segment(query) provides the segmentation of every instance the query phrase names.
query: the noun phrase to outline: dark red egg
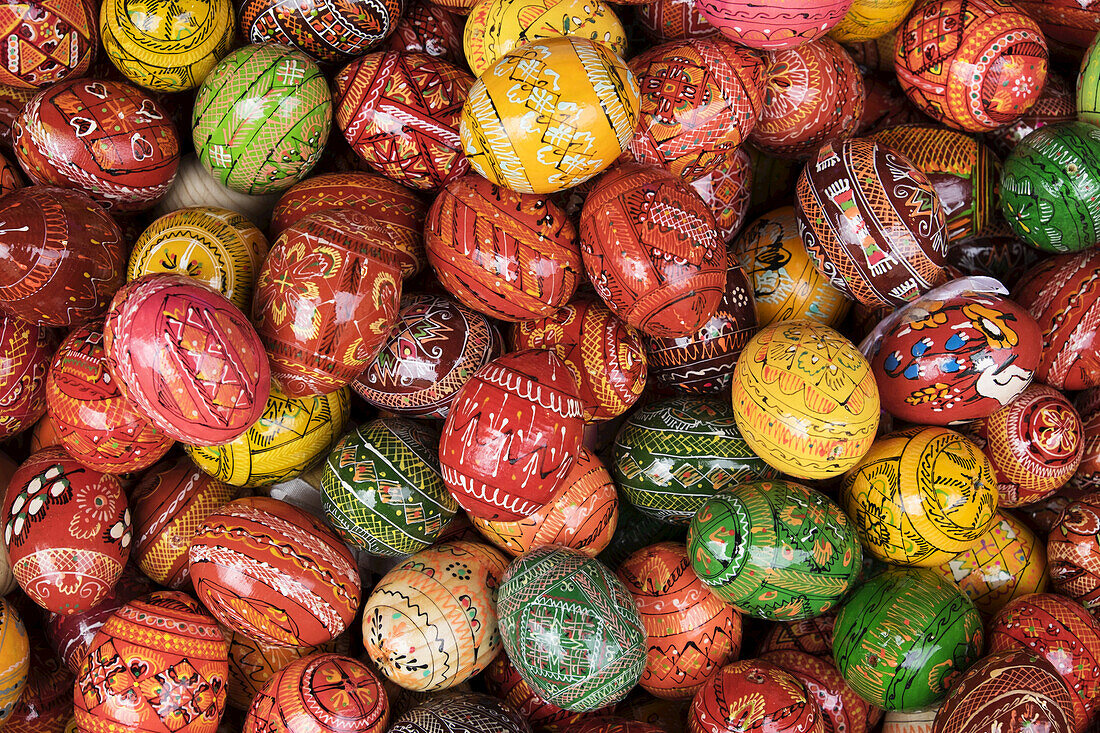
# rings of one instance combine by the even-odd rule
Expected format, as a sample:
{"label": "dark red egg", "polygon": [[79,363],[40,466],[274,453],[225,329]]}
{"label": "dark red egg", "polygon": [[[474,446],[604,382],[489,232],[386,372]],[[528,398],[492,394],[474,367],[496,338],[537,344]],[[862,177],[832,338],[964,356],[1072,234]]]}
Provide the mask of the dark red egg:
{"label": "dark red egg", "polygon": [[980,235],[949,244],[947,259],[949,266],[953,266],[966,275],[993,276],[1009,289],[1014,288],[1024,273],[1042,258],[1042,254],[1013,235],[1007,236],[998,235],[990,236]]}
{"label": "dark red egg", "polygon": [[856,132],[858,136],[868,135],[877,131],[902,124],[926,121],[925,117],[916,109],[905,95],[897,81],[896,76],[890,72],[870,72],[864,76],[864,108]]}
{"label": "dark red egg", "polygon": [[823,717],[818,704],[799,680],[789,672],[769,662],[761,660],[747,660],[733,663],[723,668],[710,677],[693,699],[689,715],[689,727],[692,733],[730,733],[739,729],[775,733],[782,731],[801,731],[805,733],[824,733]]}
{"label": "dark red egg", "polygon": [[335,3],[328,0],[299,0],[289,3],[278,0],[244,0],[237,6],[241,36],[254,44],[271,43],[297,47],[320,62],[335,63],[361,55],[387,37],[393,30],[404,6],[400,0],[344,0]]}
{"label": "dark red egg", "polygon": [[1100,489],[1100,389],[1093,388],[1077,393],[1072,402],[1082,421],[1082,460],[1070,485],[1085,491],[1092,491]]}
{"label": "dark red egg", "polygon": [[4,61],[0,66],[0,85],[30,89],[44,87],[69,77],[82,76],[87,72],[95,55],[98,44],[97,4],[91,0],[30,0],[29,2],[7,3],[0,6],[0,44],[4,49]]}
{"label": "dark red egg", "polygon": [[639,6],[636,17],[643,33],[657,43],[707,37],[717,35],[719,31],[712,26],[698,10],[693,2],[684,2],[680,0],[655,0]]}
{"label": "dark red egg", "polygon": [[740,147],[708,173],[692,182],[691,186],[711,210],[723,240],[729,243],[740,230],[746,219],[749,207],[754,174],[750,156],[744,149]]}
{"label": "dark red egg", "polygon": [[816,656],[831,658],[833,643],[833,631],[836,620],[836,614],[832,612],[813,618],[795,621],[779,622],[772,625],[763,636],[757,650],[760,655],[779,650],[792,650],[804,652]]}
{"label": "dark red egg", "polygon": [[1090,610],[1100,607],[1100,495],[1090,493],[1069,502],[1051,528],[1047,540],[1047,552],[1050,578],[1056,591],[1079,602]]}
{"label": "dark red egg", "polygon": [[882,716],[882,710],[867,703],[845,682],[844,678],[831,659],[795,650],[775,650],[759,657],[788,671],[803,684],[808,692],[817,702],[822,712],[825,733],[865,733],[873,729]]}
{"label": "dark red egg", "polygon": [[50,330],[9,315],[0,314],[0,440],[5,439],[31,427],[46,411],[46,380],[56,341]]}
{"label": "dark red egg", "polygon": [[461,66],[465,63],[463,47],[463,25],[455,15],[439,6],[425,0],[414,0],[409,3],[397,24],[393,32],[382,46],[388,50],[428,54],[434,57],[438,57]]}

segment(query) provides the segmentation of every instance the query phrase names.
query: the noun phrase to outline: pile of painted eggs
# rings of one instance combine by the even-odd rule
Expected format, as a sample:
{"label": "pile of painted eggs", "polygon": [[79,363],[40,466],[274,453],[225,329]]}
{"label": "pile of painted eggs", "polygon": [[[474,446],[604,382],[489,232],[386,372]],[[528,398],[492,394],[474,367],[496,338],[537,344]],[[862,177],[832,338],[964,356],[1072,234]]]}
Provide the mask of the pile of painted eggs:
{"label": "pile of painted eggs", "polygon": [[0,728],[29,733],[1089,733],[1100,731],[1100,2],[1054,0],[31,0],[0,2]]}

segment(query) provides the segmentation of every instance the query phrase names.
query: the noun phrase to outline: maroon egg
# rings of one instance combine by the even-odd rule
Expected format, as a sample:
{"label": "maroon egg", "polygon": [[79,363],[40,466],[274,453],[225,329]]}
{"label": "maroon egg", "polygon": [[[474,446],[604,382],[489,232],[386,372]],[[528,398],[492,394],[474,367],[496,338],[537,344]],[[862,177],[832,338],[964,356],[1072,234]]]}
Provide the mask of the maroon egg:
{"label": "maroon egg", "polygon": [[553,351],[530,349],[502,355],[477,371],[458,393],[444,426],[439,449],[442,474],[447,487],[461,507],[474,516],[491,520],[513,521],[530,515],[550,500],[578,458],[583,428],[583,408],[576,382],[568,366]]}
{"label": "maroon egg", "polygon": [[789,672],[804,685],[807,691],[820,707],[824,722],[824,733],[866,733],[874,727],[882,716],[882,710],[868,704],[845,682],[844,678],[831,659],[794,650],[776,650],[759,656],[764,660],[780,667]]}
{"label": "maroon egg", "polygon": [[55,348],[56,340],[50,330],[9,315],[0,314],[0,440],[10,437],[32,426],[46,411],[46,380],[50,362]]}
{"label": "maroon egg", "polygon": [[110,371],[125,396],[144,415],[171,438],[194,445],[216,445],[236,439],[261,417],[272,380],[261,340],[243,313],[221,294],[191,278],[173,274],[145,275],[127,284],[114,298],[103,332]]}
{"label": "maroon egg", "polygon": [[466,64],[463,48],[463,25],[455,15],[439,6],[425,0],[414,0],[409,3],[397,24],[393,33],[382,46],[388,50],[427,54],[460,65]]}
{"label": "maroon egg", "polygon": [[967,275],[991,276],[997,279],[1008,288],[1014,288],[1022,275],[1042,258],[1042,253],[1026,244],[1014,235],[1007,236],[997,235],[992,236],[981,235],[950,243],[946,261]]}
{"label": "maroon egg", "polygon": [[746,219],[750,202],[754,175],[750,155],[740,147],[708,173],[692,182],[691,186],[713,213],[721,236],[728,244],[740,230]]}
{"label": "maroon egg", "polygon": [[0,199],[0,235],[4,238],[0,260],[0,308],[25,320],[42,325],[63,327],[78,324],[105,313],[113,293],[125,282],[126,252],[121,231],[110,215],[84,193],[45,186],[35,186],[17,190]]}
{"label": "maroon egg", "polygon": [[1083,391],[1074,396],[1073,403],[1082,421],[1082,460],[1070,484],[1082,490],[1091,491],[1100,489],[1100,389],[1093,388]]}
{"label": "maroon egg", "polygon": [[824,615],[808,619],[786,622],[779,622],[772,625],[763,636],[757,651],[759,655],[778,650],[795,650],[818,656],[832,658],[833,632],[837,614],[831,612]]}
{"label": "maroon egg", "polygon": [[718,30],[712,26],[698,10],[693,2],[683,2],[683,0],[655,0],[639,6],[636,17],[638,24],[645,35],[657,43],[695,38],[702,38],[718,34]]}
{"label": "maroon egg", "polygon": [[150,208],[166,195],[174,179],[180,155],[180,146],[176,129],[162,108],[148,96],[128,83],[93,79],[68,79],[43,90],[24,107],[13,127],[13,147],[19,163],[35,183],[83,190],[104,207],[116,211],[132,211]]}
{"label": "maroon egg", "polygon": [[[782,731],[802,731],[806,733],[823,733],[824,725],[821,710],[802,682],[785,670],[769,662],[761,660],[746,660],[728,665],[710,677],[694,698],[690,709],[689,726],[692,733],[729,733],[738,729],[775,733]],[[736,705],[730,701],[742,701]]]}
{"label": "maroon egg", "polygon": [[1058,519],[1051,528],[1047,541],[1047,551],[1050,575],[1055,591],[1079,602],[1091,610],[1100,607],[1100,494],[1090,493],[1069,502]]}

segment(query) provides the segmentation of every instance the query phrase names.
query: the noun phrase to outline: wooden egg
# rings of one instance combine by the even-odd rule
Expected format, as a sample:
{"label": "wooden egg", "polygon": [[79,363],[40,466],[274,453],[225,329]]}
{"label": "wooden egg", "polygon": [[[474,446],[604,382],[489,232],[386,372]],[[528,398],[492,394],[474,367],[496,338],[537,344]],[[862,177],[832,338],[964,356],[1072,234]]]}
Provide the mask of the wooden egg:
{"label": "wooden egg", "polygon": [[270,680],[295,661],[323,652],[327,653],[346,654],[349,648],[348,634],[344,634],[333,640],[314,647],[292,647],[272,645],[254,640],[237,631],[229,636],[229,679],[227,699],[228,705],[242,711],[248,711],[257,696]]}
{"label": "wooden egg", "polygon": [[537,731],[569,731],[572,725],[598,715],[598,711],[581,713],[565,710],[549,703],[541,698],[531,689],[508,659],[507,654],[501,651],[486,669],[482,678],[489,693],[513,708]]}
{"label": "wooden egg", "polygon": [[758,657],[787,671],[803,684],[810,696],[817,701],[822,713],[825,733],[868,733],[882,717],[882,711],[862,699],[848,685],[829,657],[821,657],[795,650],[775,650]]}
{"label": "wooden egg", "polygon": [[[726,733],[739,727],[764,731],[795,730],[811,733],[825,733],[824,720],[819,706],[803,684],[789,672],[769,662],[761,660],[748,660],[732,663],[710,677],[696,695],[690,708],[689,729],[694,733]],[[741,705],[731,705],[728,701],[742,701]]]}
{"label": "wooden egg", "polygon": [[878,559],[897,565],[931,567],[947,561],[967,549],[987,531],[994,520],[997,503],[997,490],[991,466],[977,445],[957,432],[938,427],[914,427],[891,434],[877,440],[863,459],[844,476],[839,502],[851,517],[865,548]]}
{"label": "wooden egg", "polygon": [[118,579],[130,553],[131,539],[131,516],[121,484],[116,477],[86,468],[72,458],[61,448],[53,447],[37,452],[20,465],[8,485],[4,505],[4,539],[15,576],[20,586],[35,603],[54,613],[71,614],[93,607],[107,595]]}
{"label": "wooden egg", "polygon": [[739,656],[743,630],[740,615],[706,586],[691,570],[692,563],[683,544],[667,542],[655,544],[634,553],[623,562],[616,572],[634,599],[646,630],[647,660],[639,685],[650,693],[660,698],[683,699],[693,697],[711,675]]}
{"label": "wooden egg", "polygon": [[713,170],[692,182],[692,187],[712,212],[723,241],[729,242],[741,229],[746,220],[754,177],[750,155],[739,146],[733,153],[720,162]]}
{"label": "wooden egg", "polygon": [[763,4],[746,0],[702,0],[697,7],[704,17],[726,37],[749,47],[770,50],[793,48],[823,36],[845,16],[853,0],[791,0],[782,4]]}
{"label": "wooden egg", "polygon": [[912,7],[914,0],[853,0],[844,18],[829,31],[829,36],[836,41],[847,44],[851,44],[880,38],[894,31],[903,21]]}
{"label": "wooden egg", "polygon": [[328,394],[350,384],[379,353],[397,317],[403,279],[390,232],[359,211],[344,209],[316,212],[290,226],[279,235],[259,272],[252,311],[253,321],[270,358],[272,377],[289,398]]}
{"label": "wooden egg", "polygon": [[760,641],[757,650],[758,654],[762,655],[775,651],[791,650],[832,659],[833,633],[836,617],[836,609],[821,615],[806,619],[778,622],[771,625]]}
{"label": "wooden egg", "polygon": [[66,0],[32,0],[22,4],[6,4],[0,15],[0,41],[5,49],[5,62],[0,65],[0,85],[26,89],[42,88],[67,78],[83,76],[87,72],[94,57],[98,43],[95,6],[88,2],[70,2]]}
{"label": "wooden egg", "polygon": [[29,428],[46,413],[47,406],[47,378],[56,341],[50,330],[9,315],[0,314],[0,396],[0,439],[6,439]]}
{"label": "wooden egg", "polygon": [[853,299],[868,305],[902,306],[943,281],[947,239],[945,215],[939,196],[926,175],[903,155],[886,146],[869,139],[859,138],[824,145],[799,175],[795,211],[800,235],[810,256],[834,286]]}
{"label": "wooden egg", "polygon": [[337,4],[328,3],[323,0],[298,0],[291,4],[270,0],[244,0],[239,6],[239,23],[242,37],[255,44],[279,44],[296,47],[320,62],[335,63],[360,56],[392,33],[404,7],[400,0],[385,0],[381,2],[358,0]]}
{"label": "wooden egg", "polygon": [[[314,646],[336,637],[349,625],[359,606],[361,585],[357,567],[351,555],[332,530],[311,515],[283,501],[265,497],[251,497],[231,501],[208,515],[191,540],[188,569],[198,597],[222,625],[263,642],[291,646]],[[276,556],[270,551],[273,546],[286,548]]]}
{"label": "wooden egg", "polygon": [[[19,614],[8,600],[0,598],[0,724],[9,720],[23,693],[28,679],[31,657],[30,645],[26,629]],[[43,660],[35,660],[39,665]]]}
{"label": "wooden egg", "polygon": [[[56,733],[65,729],[66,721],[73,718],[73,674],[49,649],[39,633],[30,637],[31,647],[31,658],[38,662],[31,667],[22,695],[4,725],[11,731]],[[72,720],[74,729],[76,720]]]}
{"label": "wooden egg", "polygon": [[404,688],[416,691],[432,691],[446,689],[462,683],[485,668],[499,651],[501,645],[496,609],[497,593],[507,563],[503,555],[489,546],[473,542],[460,541],[437,544],[409,558],[386,574],[374,588],[363,608],[363,639],[367,654],[387,678]]}
{"label": "wooden egg", "polygon": [[238,438],[261,416],[270,388],[270,371],[262,343],[244,314],[221,294],[183,275],[152,273],[127,284],[114,298],[104,326],[104,343],[110,372],[123,394],[144,415],[170,438],[195,445],[214,445]]}
{"label": "wooden egg", "polygon": [[1047,551],[1050,563],[1050,575],[1055,591],[1077,601],[1090,610],[1100,606],[1100,527],[1100,496],[1090,493],[1069,502],[1061,515],[1051,528],[1047,541]]}
{"label": "wooden egg", "polygon": [[935,718],[939,708],[938,704],[925,707],[915,708],[909,711],[886,711],[883,720],[882,733],[931,733]]}
{"label": "wooden egg", "polygon": [[528,516],[546,504],[563,482],[577,460],[583,426],[582,407],[575,379],[566,364],[551,351],[531,349],[504,354],[477,371],[460,389],[444,425],[439,450],[443,481],[460,506],[473,516],[510,522]]}
{"label": "wooden egg", "polygon": [[970,237],[952,244],[948,252],[947,264],[965,275],[981,275],[993,277],[1009,288],[1014,288],[1022,275],[1043,257],[1039,252],[1014,236],[988,236]]}
{"label": "wooden egg", "polygon": [[566,213],[545,196],[517,193],[489,182],[479,176],[469,175],[450,182],[437,196],[427,216],[424,235],[428,259],[443,286],[464,305],[498,319],[509,321],[523,321],[547,317],[569,302],[577,288],[583,271],[576,230]]}
{"label": "wooden egg", "polygon": [[490,730],[496,733],[528,733],[531,727],[514,708],[496,698],[474,692],[453,692],[431,697],[395,719],[387,733],[420,733],[424,731],[445,731],[449,733],[483,733]]}
{"label": "wooden egg", "polygon": [[637,7],[636,21],[645,35],[656,43],[684,40],[692,38],[701,38],[718,35],[718,30],[711,25],[693,3],[683,3],[676,0],[656,0],[652,2],[643,4]]}
{"label": "wooden egg", "polygon": [[0,309],[34,324],[58,327],[76,325],[105,313],[113,293],[122,285],[126,254],[121,231],[110,215],[84,193],[43,186],[33,186],[15,191],[0,199],[0,221],[4,222],[5,257],[0,258]]}
{"label": "wooden egg", "polygon": [[427,0],[414,0],[407,4],[392,34],[381,46],[386,49],[413,53],[423,53],[455,63],[461,64],[465,59],[463,51],[463,26],[456,15]]}
{"label": "wooden egg", "polygon": [[[1077,110],[1074,85],[1067,82],[1065,78],[1052,72],[1048,72],[1046,83],[1038,99],[1028,112],[1014,122],[984,135],[985,142],[1003,159],[1029,134],[1046,125],[1077,120]],[[1025,7],[1025,3],[1017,2],[1016,7],[1021,8]]]}

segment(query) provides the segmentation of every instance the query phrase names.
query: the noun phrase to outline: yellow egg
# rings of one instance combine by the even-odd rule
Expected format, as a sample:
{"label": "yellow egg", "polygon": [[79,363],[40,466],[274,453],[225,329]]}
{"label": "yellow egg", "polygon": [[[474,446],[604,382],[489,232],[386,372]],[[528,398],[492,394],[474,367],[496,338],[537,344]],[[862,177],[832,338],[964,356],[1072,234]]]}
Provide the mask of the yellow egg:
{"label": "yellow egg", "polygon": [[879,38],[896,29],[910,12],[915,0],[854,0],[845,17],[828,33],[834,40],[844,43],[855,43]]}
{"label": "yellow egg", "polygon": [[603,43],[576,37],[559,37],[526,44],[499,59],[474,84],[462,110],[460,133],[463,149],[473,169],[492,182],[522,193],[552,193],[580,184],[606,169],[621,155],[634,134],[639,112],[638,83],[624,62]]}
{"label": "yellow egg", "polygon": [[888,435],[876,441],[862,461],[844,477],[840,494],[841,505],[853,520],[865,548],[878,559],[897,565],[931,567],[949,561],[984,535],[994,520],[998,495],[991,465],[979,447],[963,435],[943,427],[915,427]]}
{"label": "yellow egg", "polygon": [[27,680],[30,658],[29,640],[23,623],[13,606],[5,599],[0,598],[0,724],[9,718],[21,696]]}
{"label": "yellow egg", "polygon": [[738,428],[754,452],[770,465],[791,476],[808,480],[837,476],[854,466],[870,448],[878,427],[880,404],[878,390],[866,358],[848,340],[827,326],[804,320],[775,323],[759,331],[744,348],[737,362],[732,383],[732,402]]}

